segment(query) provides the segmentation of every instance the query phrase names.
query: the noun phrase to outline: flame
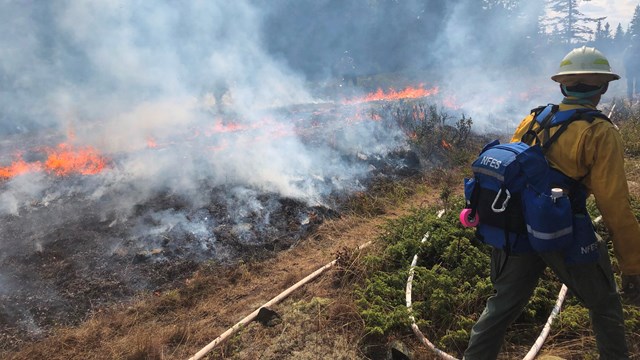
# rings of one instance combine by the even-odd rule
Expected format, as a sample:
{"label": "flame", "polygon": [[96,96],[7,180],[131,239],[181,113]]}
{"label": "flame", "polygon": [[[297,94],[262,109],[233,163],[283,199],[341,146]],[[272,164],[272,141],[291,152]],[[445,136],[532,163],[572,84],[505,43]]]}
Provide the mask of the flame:
{"label": "flame", "polygon": [[452,145],[443,139],[442,138],[441,143],[442,147],[445,149],[450,150],[452,149]]}
{"label": "flame", "polygon": [[448,108],[455,110],[459,110],[463,107],[458,103],[457,98],[453,95],[449,95],[442,100],[443,104]]}
{"label": "flame", "polygon": [[11,178],[29,172],[41,170],[41,166],[40,163],[28,163],[24,161],[20,156],[19,158],[10,165],[5,167],[0,167],[0,178]]}
{"label": "flame", "polygon": [[389,101],[405,99],[413,99],[431,96],[439,93],[439,87],[428,88],[424,88],[422,84],[418,87],[414,87],[410,86],[402,90],[398,91],[392,88],[386,92],[379,88],[376,92],[370,93],[364,97],[347,100],[346,103],[356,103],[378,101]]}
{"label": "flame", "polygon": [[153,138],[149,137],[147,139],[147,147],[150,148],[157,148],[158,146],[157,142]]}
{"label": "flame", "polygon": [[107,161],[104,157],[99,154],[97,150],[91,147],[75,148],[71,145],[63,143],[54,148],[46,148],[43,150],[47,156],[46,160],[42,161],[26,162],[21,155],[17,155],[15,160],[8,166],[4,167],[0,167],[0,179],[6,179],[30,172],[45,171],[49,173],[61,176],[73,174],[91,175],[99,173],[106,167]]}
{"label": "flame", "polygon": [[75,148],[68,144],[62,143],[57,146],[57,148],[48,150],[48,157],[44,164],[47,171],[60,175],[68,175],[74,173],[78,173],[84,175],[88,175],[97,174],[105,168],[106,164],[106,159],[99,154],[96,149],[88,146],[83,148]]}
{"label": "flame", "polygon": [[240,124],[234,123],[223,123],[223,121],[219,120],[212,126],[210,134],[211,133],[222,133],[235,132],[245,130],[247,129],[247,127]]}
{"label": "flame", "polygon": [[[71,144],[76,136],[73,129],[69,129],[67,133],[68,141],[53,147],[40,148],[35,151],[45,154],[45,160],[27,162],[20,155],[8,166],[0,167],[0,180],[14,177],[21,174],[32,172],[43,171],[54,175],[63,176],[72,174],[91,175],[99,173],[108,165],[109,160],[92,147],[75,147]],[[241,144],[254,142],[271,141],[280,138],[298,135],[303,136],[310,136],[313,129],[323,126],[323,122],[314,118],[332,111],[328,108],[314,111],[310,122],[303,116],[299,119],[293,119],[294,124],[289,123],[283,124],[278,120],[267,117],[258,122],[247,124],[232,121],[218,117],[213,120],[211,125],[202,129],[194,129],[191,136],[180,141],[188,141],[197,139],[202,136],[209,138],[228,134],[249,132],[245,134],[251,139],[240,140]],[[346,104],[379,101],[391,101],[405,99],[413,99],[431,96],[439,93],[439,87],[426,88],[421,84],[416,87],[410,86],[398,91],[392,88],[386,91],[380,89],[363,97],[346,100]],[[346,126],[368,121],[374,121],[379,122],[383,120],[382,116],[375,112],[357,111],[350,116],[340,117]],[[170,145],[177,145],[178,142],[168,141],[149,136],[146,139],[146,147],[152,149],[163,148]],[[221,139],[217,143],[207,147],[210,151],[218,151],[225,150],[230,146],[226,139]],[[423,109],[414,108],[412,116],[417,121],[426,116]],[[265,129],[265,132],[253,132],[257,129]],[[416,138],[415,132],[411,137]]]}

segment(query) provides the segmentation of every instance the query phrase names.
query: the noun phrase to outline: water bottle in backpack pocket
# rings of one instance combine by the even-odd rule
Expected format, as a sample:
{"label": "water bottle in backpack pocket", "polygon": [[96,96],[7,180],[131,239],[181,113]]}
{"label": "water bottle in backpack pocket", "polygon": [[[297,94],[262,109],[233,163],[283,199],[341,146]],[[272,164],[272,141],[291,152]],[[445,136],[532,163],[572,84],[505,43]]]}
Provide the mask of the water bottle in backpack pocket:
{"label": "water bottle in backpack pocket", "polygon": [[588,214],[578,213],[573,215],[573,240],[563,252],[565,256],[565,262],[568,264],[581,264],[597,262],[600,257],[598,239],[590,217]]}
{"label": "water bottle in backpack pocket", "polygon": [[533,249],[538,252],[542,252],[562,250],[574,242],[573,225],[573,217],[571,203],[568,196],[564,195],[561,189],[552,188],[550,192],[539,192],[528,186],[523,192],[524,214],[529,240]]}

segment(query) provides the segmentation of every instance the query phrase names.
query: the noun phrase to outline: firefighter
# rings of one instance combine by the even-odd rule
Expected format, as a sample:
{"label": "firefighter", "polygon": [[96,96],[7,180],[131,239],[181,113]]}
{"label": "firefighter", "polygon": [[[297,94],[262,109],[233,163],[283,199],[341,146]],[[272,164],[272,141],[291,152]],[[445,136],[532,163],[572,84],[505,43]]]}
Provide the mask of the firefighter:
{"label": "firefighter", "polygon": [[[629,359],[626,341],[621,300],[616,285],[606,244],[599,238],[599,258],[597,262],[567,265],[562,251],[518,254],[508,254],[501,248],[493,248],[491,263],[491,278],[495,292],[488,300],[485,309],[471,331],[471,335],[464,359],[497,359],[507,327],[518,317],[532,295],[540,277],[548,266],[589,311],[601,359]],[[629,194],[624,168],[623,149],[620,135],[612,123],[603,118],[596,118],[592,121],[573,121],[549,149],[546,156],[551,166],[583,184],[587,192],[594,195],[597,206],[609,231],[622,277],[622,295],[631,305],[640,306],[640,227],[630,207]],[[561,111],[580,108],[595,109],[611,81],[621,78],[612,72],[606,57],[595,48],[583,47],[570,51],[560,63],[559,72],[550,78],[559,83],[564,98],[559,106]],[[513,136],[512,141],[519,141],[530,128],[533,114],[529,114],[521,123]],[[549,136],[553,136],[557,128],[551,128]],[[501,265],[499,275],[497,269]]]}

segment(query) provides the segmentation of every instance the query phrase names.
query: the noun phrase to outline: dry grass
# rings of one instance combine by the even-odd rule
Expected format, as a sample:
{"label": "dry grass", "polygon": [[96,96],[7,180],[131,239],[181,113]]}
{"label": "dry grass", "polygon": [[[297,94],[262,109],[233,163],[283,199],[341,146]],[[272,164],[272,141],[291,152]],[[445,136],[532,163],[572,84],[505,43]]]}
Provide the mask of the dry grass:
{"label": "dry grass", "polygon": [[[434,195],[422,192],[423,188],[414,182],[415,188],[411,193],[398,190],[396,200],[384,199],[384,214],[376,217],[352,215],[325,221],[312,237],[270,259],[253,262],[243,262],[227,267],[205,264],[179,288],[160,293],[146,293],[127,303],[97,310],[79,327],[61,328],[42,340],[23,344],[19,350],[0,352],[1,359],[184,359],[191,356],[242,318],[302,278],[338,256],[338,266],[327,275],[299,290],[283,303],[273,309],[282,315],[282,324],[268,329],[257,323],[251,323],[238,335],[210,354],[210,358],[276,358],[317,359],[331,353],[335,358],[351,359],[361,357],[357,346],[363,325],[353,302],[351,284],[362,276],[362,269],[353,268],[362,252],[355,250],[357,246],[377,237],[386,218],[400,216],[411,207],[436,200]],[[407,189],[411,184],[405,183],[403,187]]]}
{"label": "dry grass", "polygon": [[633,158],[627,158],[625,161],[625,168],[627,175],[627,179],[633,179],[628,182],[631,195],[637,198],[640,198],[640,158],[637,157]]}
{"label": "dry grass", "polygon": [[[187,359],[242,318],[285,289],[326,263],[337,258],[336,266],[323,276],[295,292],[286,300],[272,308],[282,317],[280,324],[268,328],[254,321],[225,343],[213,350],[206,359],[349,359],[366,358],[364,351],[370,356],[377,351],[381,358],[387,354],[387,344],[381,343],[377,349],[363,348],[364,326],[353,299],[353,284],[360,283],[367,270],[361,259],[367,253],[380,251],[376,244],[363,250],[356,250],[358,245],[377,238],[386,219],[404,215],[410,208],[433,204],[447,205],[448,197],[461,189],[460,181],[464,174],[457,170],[435,169],[427,178],[401,184],[402,189],[397,189],[393,198],[374,198],[375,217],[366,211],[325,221],[313,235],[293,248],[278,254],[273,258],[255,262],[242,262],[228,268],[206,263],[179,288],[160,293],[147,293],[128,303],[97,310],[82,325],[71,328],[60,328],[47,338],[24,345],[16,352],[0,352],[0,359]],[[543,353],[569,359],[588,359],[595,346],[593,336],[586,336],[578,340],[565,341],[552,335]],[[398,340],[405,344],[415,360],[436,358],[412,336],[404,333],[385,339],[388,343]],[[529,349],[507,347],[499,359],[521,358]],[[640,179],[638,160],[632,160],[627,166],[631,179]],[[630,186],[637,196],[639,189]]]}

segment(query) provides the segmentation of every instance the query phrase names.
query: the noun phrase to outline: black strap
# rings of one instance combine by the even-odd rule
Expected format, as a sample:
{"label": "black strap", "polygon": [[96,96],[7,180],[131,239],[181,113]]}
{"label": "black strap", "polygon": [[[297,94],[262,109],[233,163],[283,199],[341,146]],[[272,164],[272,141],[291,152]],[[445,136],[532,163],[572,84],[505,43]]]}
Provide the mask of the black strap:
{"label": "black strap", "polygon": [[[600,113],[601,112],[594,113],[594,110],[588,109],[577,109],[575,113],[568,119],[561,124],[554,134],[543,143],[542,148],[543,153],[546,153],[550,147],[557,139],[568,127],[571,123],[578,120],[582,120],[591,123],[596,119],[596,117],[605,119],[610,122],[610,120],[605,115]],[[550,127],[548,125],[546,130],[548,134]]]}
{"label": "black strap", "polygon": [[[522,136],[521,141],[531,145],[535,143],[540,144],[544,153],[546,153],[550,147],[567,128],[573,121],[582,120],[592,123],[597,118],[601,118],[609,122],[611,122],[609,118],[598,110],[586,109],[577,109],[573,115],[562,123],[553,135],[550,135],[550,130],[553,126],[550,125],[552,121],[559,109],[558,105],[549,104],[552,108],[545,118],[539,121],[536,119],[545,107],[541,107],[531,110],[535,114],[526,133]],[[532,130],[537,122],[539,126],[537,130]],[[542,138],[540,138],[540,133],[544,132]]]}
{"label": "black strap", "polygon": [[[504,215],[504,227],[503,225],[505,241],[504,249],[503,249],[505,253],[504,260],[500,265],[500,267],[496,272],[496,278],[498,278],[505,268],[511,254],[511,244],[508,227],[509,228],[506,215],[505,217]],[[506,190],[506,188],[504,184],[502,186],[502,190]]]}
{"label": "black strap", "polygon": [[[552,136],[542,144],[542,150],[546,155],[546,153],[550,147],[558,138],[568,127],[568,125],[573,121],[571,120],[567,120],[567,121],[560,125],[560,126]],[[547,135],[548,136],[550,129],[546,127],[545,131]]]}
{"label": "black strap", "polygon": [[503,250],[505,254],[504,253],[504,258],[499,265],[499,267],[496,271],[496,279],[500,276],[505,269],[511,254],[511,249],[510,242],[508,237],[509,235],[507,230],[505,229],[506,242],[505,247]]}
{"label": "black strap", "polygon": [[469,215],[470,218],[475,218],[477,211],[479,199],[480,186],[478,186],[478,180],[476,177],[476,183],[474,187],[473,188],[470,200],[470,204],[469,205],[471,209],[471,211]]}
{"label": "black strap", "polygon": [[[555,115],[559,109],[559,105],[549,104],[549,105],[536,108],[531,110],[531,113],[534,114],[533,118],[527,131],[521,138],[521,141],[529,145],[533,145],[535,143],[540,143],[542,142],[538,135],[550,123]],[[539,122],[537,120],[537,118],[543,110],[547,108],[548,106],[552,106],[551,111]],[[537,123],[540,123],[538,130],[533,130],[533,126]]]}

